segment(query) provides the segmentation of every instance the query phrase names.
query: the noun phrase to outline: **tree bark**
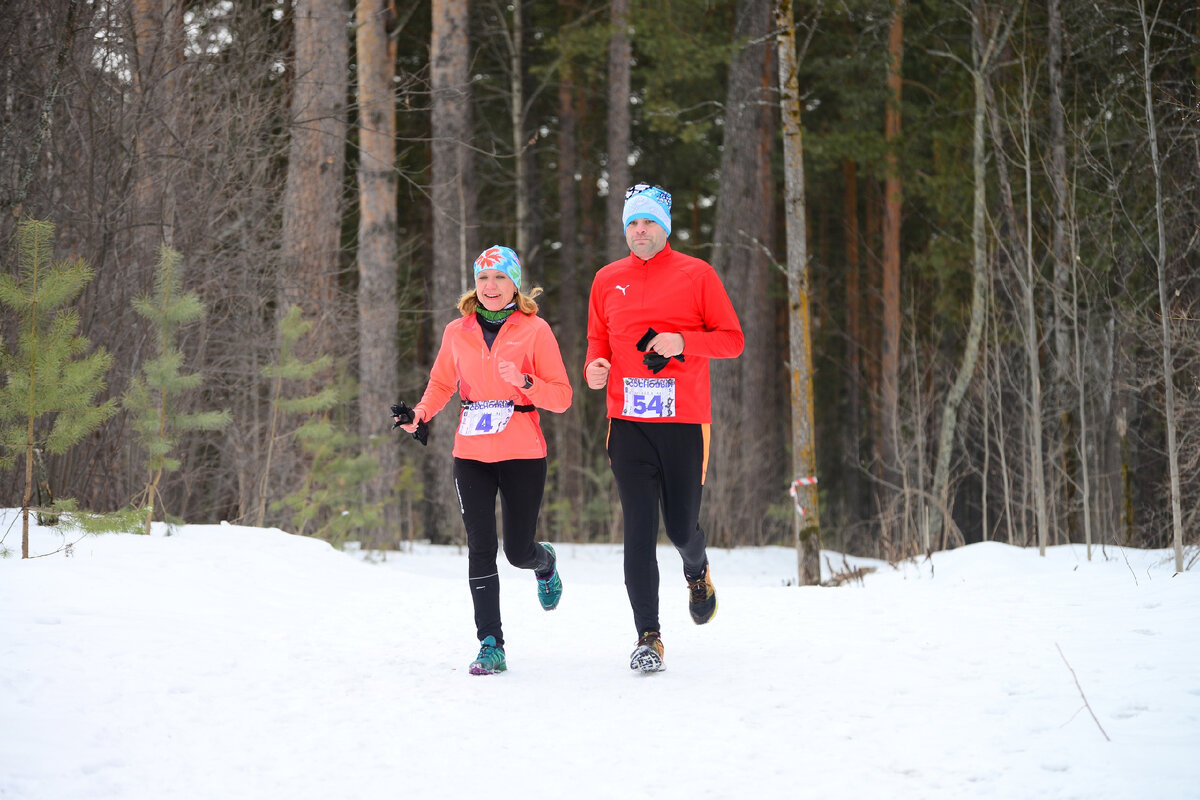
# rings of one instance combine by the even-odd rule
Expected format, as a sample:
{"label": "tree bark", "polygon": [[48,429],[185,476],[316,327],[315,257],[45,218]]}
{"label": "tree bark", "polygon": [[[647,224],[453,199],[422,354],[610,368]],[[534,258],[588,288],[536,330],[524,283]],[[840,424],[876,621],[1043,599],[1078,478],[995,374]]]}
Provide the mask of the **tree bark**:
{"label": "tree bark", "polygon": [[296,51],[294,88],[290,114],[291,132],[283,213],[282,263],[279,278],[278,314],[282,316],[291,305],[299,305],[313,326],[304,355],[325,354],[336,355],[334,344],[338,336],[338,316],[337,277],[339,273],[344,157],[347,126],[345,105],[348,67],[347,15],[342,0],[298,0],[295,16]]}
{"label": "tree bark", "polygon": [[1062,96],[1063,70],[1063,28],[1059,0],[1048,0],[1048,64],[1050,139],[1049,180],[1052,198],[1051,253],[1053,264],[1053,379],[1049,394],[1056,424],[1055,447],[1058,453],[1054,460],[1062,463],[1061,490],[1053,492],[1052,496],[1062,499],[1061,513],[1055,516],[1064,523],[1061,527],[1068,531],[1073,529],[1073,488],[1077,482],[1075,471],[1075,426],[1068,401],[1071,372],[1071,349],[1070,330],[1072,323],[1068,302],[1075,265],[1069,262],[1067,205],[1069,192],[1066,157],[1065,113]]}
{"label": "tree bark", "polygon": [[608,195],[603,229],[608,261],[614,261],[629,254],[621,219],[625,190],[632,182],[628,160],[631,148],[630,75],[631,45],[629,37],[629,0],[611,0],[611,19],[612,33],[609,45],[607,143]]}
{"label": "tree bark", "polygon": [[530,232],[530,204],[528,178],[527,136],[525,131],[524,52],[524,16],[522,0],[512,0],[512,27],[509,39],[510,73],[510,113],[515,183],[514,189],[516,220],[516,232],[515,249],[522,261],[524,274],[529,275],[528,267],[532,254],[533,241]]}
{"label": "tree bark", "polygon": [[899,485],[898,476],[901,470],[898,435],[899,359],[901,315],[900,301],[902,184],[900,170],[903,33],[903,23],[906,0],[893,0],[888,42],[887,97],[885,112],[885,172],[882,273],[882,311],[880,353],[881,367],[881,441],[882,473],[889,485]]}
{"label": "tree bark", "polygon": [[842,163],[843,193],[843,228],[845,259],[845,343],[847,412],[843,425],[844,430],[842,463],[846,486],[843,496],[852,522],[856,522],[865,515],[861,509],[860,450],[862,443],[862,369],[861,360],[862,344],[865,340],[862,318],[862,296],[857,164],[847,157]]}
{"label": "tree bark", "polygon": [[378,547],[392,544],[388,537],[399,529],[398,507],[390,501],[399,473],[399,451],[396,438],[388,436],[387,408],[399,399],[398,307],[396,298],[397,278],[397,181],[395,165],[396,118],[394,91],[396,44],[389,34],[396,18],[395,0],[359,0],[356,7],[356,29],[360,159],[358,173],[360,219],[358,232],[359,412],[359,435],[379,464],[379,472],[364,485],[364,500],[367,505],[382,504],[382,529],[363,532],[364,545]]}
{"label": "tree bark", "polygon": [[1153,105],[1150,56],[1153,32],[1157,19],[1149,18],[1145,0],[1138,0],[1137,6],[1143,34],[1143,80],[1145,111],[1151,163],[1154,178],[1157,248],[1155,253],[1162,338],[1161,342],[1164,391],[1164,412],[1166,429],[1172,525],[1176,572],[1183,572],[1181,489],[1177,437],[1176,402],[1174,380],[1171,310],[1166,278],[1167,258],[1167,244],[1160,156],[1158,146],[1157,125]]}
{"label": "tree bark", "polygon": [[[432,341],[440,342],[445,325],[457,316],[456,302],[473,284],[471,265],[477,255],[476,191],[471,143],[472,139],[471,87],[469,77],[469,0],[434,0],[431,50],[432,108],[432,159],[433,265],[431,309]],[[446,541],[459,533],[457,502],[452,477],[452,448],[458,418],[451,403],[431,424],[425,475],[425,507],[423,517],[426,534],[435,541]],[[430,354],[430,367],[437,345]]]}
{"label": "tree bark", "polygon": [[[809,326],[809,283],[801,113],[794,19],[791,0],[780,0],[775,9],[784,150],[784,159],[789,311],[789,354],[792,421],[792,468],[797,477],[815,476],[815,429],[814,425],[811,341]],[[798,581],[800,585],[820,584],[820,519],[816,484],[797,486],[797,503],[805,512],[796,516],[794,527],[798,564]]]}
{"label": "tree bark", "polygon": [[773,261],[770,250],[772,235],[771,149],[774,132],[771,48],[767,46],[771,29],[774,0],[738,0],[734,39],[736,48],[729,71],[720,176],[720,192],[716,212],[712,262],[736,308],[746,340],[742,358],[711,361],[713,406],[712,451],[720,456],[710,460],[706,488],[706,529],[715,542],[726,545],[762,544],[767,508],[778,496],[780,433],[768,414],[751,411],[765,398],[774,397],[775,335],[769,290]]}
{"label": "tree bark", "polygon": [[[338,282],[343,202],[344,153],[347,130],[346,103],[349,46],[346,11],[341,0],[298,0],[295,12],[295,58],[287,173],[284,192],[280,263],[277,275],[276,322],[280,322],[291,306],[298,306],[313,328],[294,350],[302,361],[313,361],[326,354],[336,359],[350,355],[342,333]],[[264,495],[274,492],[270,487],[291,485],[299,479],[304,459],[295,440],[273,441],[273,467],[263,471],[260,487]],[[331,381],[332,375],[323,375],[316,380]]]}
{"label": "tree bark", "polygon": [[[576,94],[570,62],[565,60],[560,67],[558,94],[559,121],[557,190],[559,213],[560,302],[555,314],[560,323],[557,333],[574,391],[575,404],[579,403],[586,395],[582,381],[583,342],[586,323],[583,313],[587,300],[581,289],[577,191],[575,177],[578,167],[575,112]],[[584,482],[583,434],[579,408],[573,408],[556,421],[553,430],[558,434],[559,486],[558,497],[569,502],[570,529],[578,532],[583,530]]]}
{"label": "tree bark", "polygon": [[[972,150],[973,182],[972,257],[972,292],[970,322],[960,366],[943,408],[933,482],[933,494],[937,501],[931,510],[932,529],[939,532],[942,549],[946,547],[949,521],[943,518],[943,508],[949,514],[949,467],[958,420],[958,411],[974,374],[982,342],[988,269],[986,218],[986,157],[985,148],[986,98],[985,74],[990,70],[995,52],[1002,45],[1003,33],[995,30],[985,44],[981,2],[973,3],[972,22],[974,67],[972,71],[974,98]],[[965,542],[957,541],[952,544],[960,545]]]}

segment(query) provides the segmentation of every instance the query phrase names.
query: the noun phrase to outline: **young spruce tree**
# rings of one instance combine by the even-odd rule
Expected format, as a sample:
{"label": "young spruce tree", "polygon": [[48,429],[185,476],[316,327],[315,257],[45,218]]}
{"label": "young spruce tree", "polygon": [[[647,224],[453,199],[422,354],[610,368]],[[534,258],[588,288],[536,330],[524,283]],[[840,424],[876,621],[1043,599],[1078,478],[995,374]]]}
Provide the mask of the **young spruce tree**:
{"label": "young spruce tree", "polygon": [[[0,305],[16,315],[18,332],[15,347],[0,340],[0,462],[0,470],[12,469],[20,456],[24,459],[24,490],[22,504],[22,558],[29,558],[29,516],[34,483],[34,462],[39,450],[55,455],[63,454],[117,411],[115,399],[96,404],[96,397],[106,388],[105,376],[112,358],[102,348],[88,354],[89,340],[78,334],[79,314],[68,306],[90,282],[93,272],[82,259],[53,260],[54,224],[45,221],[24,220],[17,225],[17,253],[20,275],[0,274]],[[70,524],[89,532],[126,528],[129,519],[108,515],[80,514],[74,501],[59,498],[48,511],[58,516],[58,525]]]}
{"label": "young spruce tree", "polygon": [[[219,429],[230,423],[229,411],[182,412],[178,406],[181,395],[200,386],[204,378],[198,373],[182,374],[183,354],[177,342],[178,327],[202,318],[207,310],[197,294],[183,291],[183,270],[181,254],[165,246],[160,251],[153,294],[145,294],[134,300],[134,308],[139,315],[151,322],[157,335],[157,356],[143,366],[142,374],[133,380],[123,399],[139,443],[146,454],[148,481],[137,504],[144,512],[144,531],[148,536],[156,507],[161,508],[160,484],[164,474],[180,469],[180,461],[172,456],[181,434],[190,431]],[[168,520],[165,507],[160,517]]]}

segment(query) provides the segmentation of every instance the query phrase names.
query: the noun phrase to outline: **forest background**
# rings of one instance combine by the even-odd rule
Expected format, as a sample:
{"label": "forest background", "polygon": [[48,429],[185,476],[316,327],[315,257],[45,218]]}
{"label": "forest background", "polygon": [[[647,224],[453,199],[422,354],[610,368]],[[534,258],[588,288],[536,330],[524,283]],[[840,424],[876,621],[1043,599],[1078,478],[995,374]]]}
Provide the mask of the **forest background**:
{"label": "forest background", "polygon": [[[495,2],[362,0],[0,0],[0,240],[5,274],[20,276],[19,220],[53,222],[55,253],[84,260],[93,276],[74,305],[90,349],[112,357],[98,401],[123,400],[109,418],[64,452],[39,451],[36,504],[67,496],[98,512],[144,503],[151,446],[137,436],[131,394],[163,338],[134,300],[154,292],[165,262],[205,313],[175,330],[181,364],[203,380],[172,398],[179,415],[227,411],[226,423],[182,429],[169,440],[174,461],[153,480],[156,518],[266,525],[385,549],[411,539],[462,540],[449,474],[454,406],[433,421],[428,449],[390,430],[392,402],[415,403],[477,252],[494,242],[514,247],[557,335],[577,393],[567,414],[542,414],[551,452],[543,535],[556,541],[620,541],[620,511],[606,463],[603,399],[582,384],[587,294],[595,269],[627,253],[618,219],[624,187],[643,180],[673,193],[673,248],[710,260],[726,285],[747,334],[743,356],[713,364],[714,440],[702,522],[717,547],[791,543],[801,517],[788,491],[796,477],[794,404],[811,406],[822,546],[889,559],[989,538],[1020,545],[1089,541],[1156,547],[1197,544],[1200,416],[1200,7],[1192,0],[1098,0],[1090,3],[866,0],[782,3],[754,0]],[[783,18],[795,21],[803,153],[803,294],[789,290],[786,139],[776,36]],[[811,396],[796,398],[789,345],[801,302],[809,311]],[[0,506],[21,507],[25,466],[16,458],[0,476]],[[19,339],[17,315],[5,309],[0,335],[9,347]]]}

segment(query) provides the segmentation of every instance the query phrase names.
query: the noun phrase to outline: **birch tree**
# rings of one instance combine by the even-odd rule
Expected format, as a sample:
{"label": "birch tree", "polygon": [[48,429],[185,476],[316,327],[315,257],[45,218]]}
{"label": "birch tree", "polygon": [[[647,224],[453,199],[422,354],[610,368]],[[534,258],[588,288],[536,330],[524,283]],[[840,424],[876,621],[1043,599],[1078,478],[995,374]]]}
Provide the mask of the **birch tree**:
{"label": "birch tree", "polygon": [[1170,302],[1166,280],[1167,258],[1167,245],[1161,167],[1158,143],[1158,133],[1153,103],[1153,90],[1151,80],[1151,46],[1154,29],[1158,22],[1157,14],[1151,16],[1148,12],[1145,0],[1138,0],[1137,7],[1143,41],[1142,76],[1145,117],[1150,153],[1150,164],[1154,178],[1154,206],[1157,246],[1153,256],[1156,266],[1162,338],[1161,343],[1164,392],[1164,420],[1166,429],[1172,527],[1176,571],[1183,571],[1181,490],[1176,422],[1176,406]]}
{"label": "birch tree", "polygon": [[[1002,22],[984,42],[982,2],[975,0],[972,12],[972,83],[974,90],[974,104],[972,120],[972,162],[973,184],[972,243],[972,295],[969,327],[958,372],[947,394],[942,414],[933,483],[934,510],[931,515],[934,530],[940,530],[942,547],[947,543],[946,528],[951,526],[948,492],[951,453],[953,449],[960,405],[972,379],[981,349],[988,278],[988,256],[986,224],[986,167],[985,136],[987,115],[985,74],[992,68],[997,50],[1002,47],[1006,34],[1007,21]],[[954,544],[964,544],[959,534]]]}

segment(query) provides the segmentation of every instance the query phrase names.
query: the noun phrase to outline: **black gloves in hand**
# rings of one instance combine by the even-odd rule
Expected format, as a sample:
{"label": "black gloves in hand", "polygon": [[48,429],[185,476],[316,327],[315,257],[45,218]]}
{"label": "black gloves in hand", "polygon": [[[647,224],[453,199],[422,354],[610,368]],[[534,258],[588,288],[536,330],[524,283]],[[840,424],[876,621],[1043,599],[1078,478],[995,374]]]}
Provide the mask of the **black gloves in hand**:
{"label": "black gloves in hand", "polygon": [[643,359],[643,363],[649,368],[652,373],[656,374],[666,367],[670,359],[667,358],[653,351],[644,352]]}
{"label": "black gloves in hand", "polygon": [[[409,409],[403,401],[398,404],[392,404],[391,409],[394,420],[392,428],[393,430],[401,425],[410,424],[414,421],[415,417],[413,410]],[[418,425],[416,430],[411,435],[423,445],[427,446],[428,432],[428,426],[423,419]]]}
{"label": "black gloves in hand", "polygon": [[[647,347],[650,341],[659,334],[652,328],[648,328],[646,332],[636,345],[637,350],[644,353],[643,358],[643,363],[650,369],[652,373],[656,374],[666,367],[670,359],[653,351],[647,351]],[[672,357],[682,362],[685,360],[683,354],[679,354]]]}

